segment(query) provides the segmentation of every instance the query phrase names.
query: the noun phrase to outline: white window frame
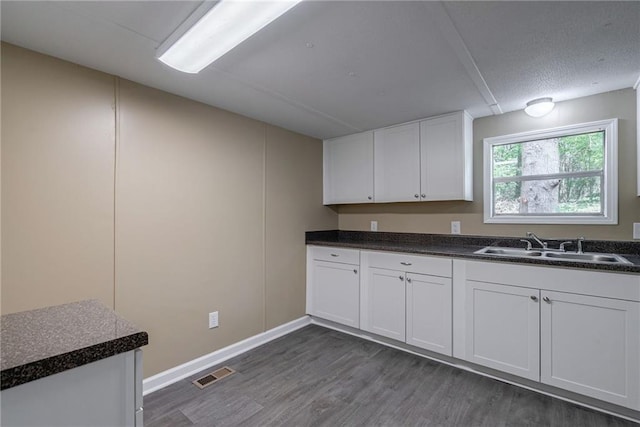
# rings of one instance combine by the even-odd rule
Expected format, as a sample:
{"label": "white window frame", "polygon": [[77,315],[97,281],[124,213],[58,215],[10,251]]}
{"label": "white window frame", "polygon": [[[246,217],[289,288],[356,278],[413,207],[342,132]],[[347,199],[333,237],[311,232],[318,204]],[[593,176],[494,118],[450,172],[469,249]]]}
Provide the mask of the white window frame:
{"label": "white window frame", "polygon": [[[539,224],[576,224],[609,225],[618,223],[618,179],[617,175],[618,155],[618,119],[603,120],[553,128],[487,138],[483,139],[484,149],[484,223]],[[605,131],[604,174],[602,188],[604,189],[603,214],[593,215],[529,215],[495,215],[493,204],[493,169],[492,148],[497,145],[511,144],[592,132]]]}

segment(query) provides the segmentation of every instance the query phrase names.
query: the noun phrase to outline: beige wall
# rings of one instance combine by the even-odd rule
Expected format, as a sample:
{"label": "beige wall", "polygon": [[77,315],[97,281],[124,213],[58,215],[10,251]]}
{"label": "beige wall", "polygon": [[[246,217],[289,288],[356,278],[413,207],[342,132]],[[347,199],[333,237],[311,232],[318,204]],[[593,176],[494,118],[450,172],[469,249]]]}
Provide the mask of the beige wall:
{"label": "beige wall", "polygon": [[[451,220],[461,221],[462,234],[474,235],[523,236],[526,231],[533,231],[543,236],[560,237],[575,237],[581,235],[594,239],[632,240],[632,223],[640,221],[640,199],[637,195],[636,184],[636,95],[631,88],[558,103],[552,113],[542,118],[531,118],[521,111],[476,119],[473,126],[474,150],[474,202],[439,202],[354,205],[343,205],[339,207],[339,228],[343,230],[369,230],[370,220],[377,220],[379,231],[434,233],[449,233]],[[619,155],[618,170],[619,192],[619,225],[539,225],[483,224],[482,154],[483,138],[558,126],[604,119],[619,118]]]}
{"label": "beige wall", "polygon": [[114,158],[114,77],[4,44],[2,48],[2,170],[2,312],[7,313],[88,298],[97,298],[113,308]]}
{"label": "beige wall", "polygon": [[266,324],[268,329],[292,319],[304,315],[305,303],[305,290],[291,277],[306,277],[306,248],[304,242],[304,231],[337,228],[337,216],[334,211],[327,207],[319,209],[317,196],[309,197],[309,195],[322,195],[322,180],[311,179],[307,176],[322,177],[322,145],[310,137],[303,138],[296,134],[273,126],[266,126],[266,273]]}
{"label": "beige wall", "polygon": [[[260,122],[9,45],[2,44],[2,123],[17,123],[2,129],[2,306],[5,313],[87,298],[100,298],[150,333],[150,343],[145,352],[145,377],[154,374],[304,315],[304,230],[337,228],[337,213],[322,205],[322,142]],[[207,313],[216,310],[220,312],[220,328],[208,330]]]}

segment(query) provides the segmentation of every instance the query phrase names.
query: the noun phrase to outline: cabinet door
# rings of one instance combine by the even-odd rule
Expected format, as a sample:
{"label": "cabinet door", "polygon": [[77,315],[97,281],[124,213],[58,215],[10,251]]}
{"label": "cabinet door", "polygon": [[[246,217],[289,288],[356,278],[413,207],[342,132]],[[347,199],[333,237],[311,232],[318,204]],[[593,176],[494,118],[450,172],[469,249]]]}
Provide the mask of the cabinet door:
{"label": "cabinet door", "polygon": [[405,342],[405,272],[373,268],[368,268],[366,279],[363,284],[363,310],[367,312],[363,315],[362,329],[376,334]]}
{"label": "cabinet door", "polygon": [[406,278],[406,343],[412,345],[450,356],[452,355],[452,280],[448,278],[410,273]]}
{"label": "cabinet door", "polygon": [[312,294],[311,301],[310,314],[355,328],[359,328],[359,269],[357,265],[346,264],[314,260],[311,290]]}
{"label": "cabinet door", "polygon": [[638,410],[640,406],[640,355],[639,351],[640,329],[639,303],[635,302],[557,292],[542,291],[541,314],[541,382],[623,406]]}
{"label": "cabinet door", "polygon": [[323,170],[324,182],[323,190],[324,194],[324,204],[351,203],[364,203],[373,201],[373,131],[327,140],[323,142],[323,150],[324,166]]}
{"label": "cabinet door", "polygon": [[472,200],[472,152],[471,119],[464,111],[423,121],[420,124],[421,191],[424,200]]}
{"label": "cabinet door", "polygon": [[420,157],[419,153],[420,147],[419,122],[374,131],[374,186],[376,202],[420,201]]}
{"label": "cabinet door", "polygon": [[527,288],[500,285],[466,280],[466,359],[472,362],[533,380],[539,381],[539,290]]}

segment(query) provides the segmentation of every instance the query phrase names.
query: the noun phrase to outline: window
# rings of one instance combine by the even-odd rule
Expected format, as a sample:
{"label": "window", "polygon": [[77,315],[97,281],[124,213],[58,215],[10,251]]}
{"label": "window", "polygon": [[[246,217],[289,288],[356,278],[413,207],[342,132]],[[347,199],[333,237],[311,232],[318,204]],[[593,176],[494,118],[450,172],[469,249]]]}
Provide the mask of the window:
{"label": "window", "polygon": [[575,224],[617,224],[617,119],[601,121],[489,138],[484,138],[484,223]]}

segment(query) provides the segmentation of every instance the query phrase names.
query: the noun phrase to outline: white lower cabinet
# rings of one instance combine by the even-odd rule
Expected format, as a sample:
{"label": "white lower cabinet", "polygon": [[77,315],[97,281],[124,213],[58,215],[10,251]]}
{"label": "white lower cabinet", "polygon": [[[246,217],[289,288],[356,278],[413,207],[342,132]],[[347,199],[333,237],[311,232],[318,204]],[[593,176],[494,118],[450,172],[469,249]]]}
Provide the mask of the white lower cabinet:
{"label": "white lower cabinet", "polygon": [[320,261],[314,261],[314,281],[316,285],[313,289],[313,309],[311,314],[346,325],[354,327],[359,327],[359,280],[358,267],[354,265]]}
{"label": "white lower cabinet", "polygon": [[[464,358],[471,362],[573,392],[640,411],[640,277],[631,275],[491,263],[469,262],[465,266]],[[491,283],[487,280],[495,280],[503,283]]]}
{"label": "white lower cabinet", "polygon": [[415,346],[450,356],[452,355],[452,282],[450,278],[411,273],[406,275],[406,343]]}
{"label": "white lower cabinet", "polygon": [[467,301],[466,335],[467,359],[472,362],[537,381],[539,380],[539,290],[481,282],[467,281],[466,295]]}
{"label": "white lower cabinet", "polygon": [[308,248],[307,306],[307,313],[325,319],[353,327],[358,328],[360,316],[359,263],[359,251],[355,250],[332,248]]}
{"label": "white lower cabinet", "polygon": [[542,291],[541,314],[541,382],[592,397],[640,410],[640,355],[639,351],[640,331],[640,304],[636,302],[550,291]]}
{"label": "white lower cabinet", "polygon": [[451,260],[443,258],[362,251],[361,266],[364,272],[361,285],[361,329],[386,337],[405,342],[411,345],[447,355],[452,356],[452,307]]}
{"label": "white lower cabinet", "polygon": [[449,258],[338,248],[309,246],[307,252],[307,314],[356,328],[427,350],[461,359],[499,371],[635,410],[640,412],[640,276],[636,275],[493,262],[453,261]]}
{"label": "white lower cabinet", "polygon": [[365,295],[363,302],[365,313],[362,329],[383,336],[405,342],[405,272],[390,270],[369,267],[367,271]]}

